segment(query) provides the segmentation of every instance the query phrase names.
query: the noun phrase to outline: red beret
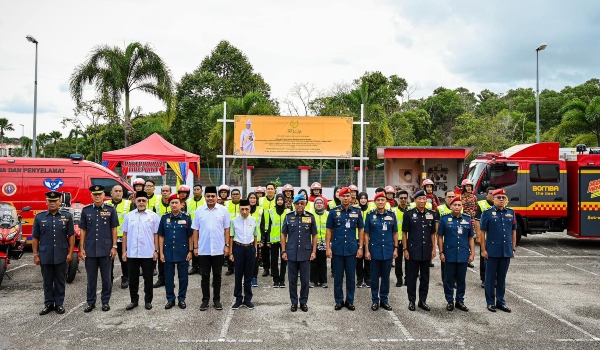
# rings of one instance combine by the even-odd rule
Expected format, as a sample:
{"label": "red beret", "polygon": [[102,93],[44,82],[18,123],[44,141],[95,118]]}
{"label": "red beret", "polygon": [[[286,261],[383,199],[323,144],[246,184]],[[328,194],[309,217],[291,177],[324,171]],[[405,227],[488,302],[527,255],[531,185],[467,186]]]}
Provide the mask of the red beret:
{"label": "red beret", "polygon": [[381,192],[377,193],[374,197],[373,201],[374,201],[381,197],[386,198],[386,196],[384,192]]}
{"label": "red beret", "polygon": [[501,195],[505,195],[506,193],[507,192],[503,189],[498,189],[492,192],[492,196]]}
{"label": "red beret", "polygon": [[174,199],[178,199],[181,200],[181,196],[180,195],[176,193],[177,194],[172,194],[169,198],[168,200],[170,204],[170,201]]}
{"label": "red beret", "polygon": [[450,202],[449,205],[451,205],[455,202],[461,202],[461,200],[460,196],[458,196],[454,197]]}
{"label": "red beret", "polygon": [[338,196],[341,196],[345,194],[350,193],[350,191],[348,187],[343,187],[345,188],[342,188],[339,192]]}

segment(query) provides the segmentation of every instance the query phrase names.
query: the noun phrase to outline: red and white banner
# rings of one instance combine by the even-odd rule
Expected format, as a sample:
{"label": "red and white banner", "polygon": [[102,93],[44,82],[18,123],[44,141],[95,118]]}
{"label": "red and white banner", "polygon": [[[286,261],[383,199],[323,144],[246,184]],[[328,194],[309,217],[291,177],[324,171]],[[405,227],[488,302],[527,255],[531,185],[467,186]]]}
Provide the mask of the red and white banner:
{"label": "red and white banner", "polygon": [[135,173],[141,175],[161,175],[161,176],[165,174],[165,163],[161,161],[141,160],[134,161],[122,161],[122,172],[125,177],[129,173]]}

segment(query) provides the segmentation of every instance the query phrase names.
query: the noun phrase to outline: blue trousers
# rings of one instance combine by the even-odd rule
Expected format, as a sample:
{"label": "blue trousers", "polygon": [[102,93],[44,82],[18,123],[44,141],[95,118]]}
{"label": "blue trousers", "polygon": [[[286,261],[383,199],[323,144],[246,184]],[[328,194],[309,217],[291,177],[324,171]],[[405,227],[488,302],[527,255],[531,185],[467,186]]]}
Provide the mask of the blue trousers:
{"label": "blue trousers", "polygon": [[65,298],[66,273],[67,263],[63,262],[59,264],[41,264],[41,269],[43,280],[44,302],[45,306],[51,305],[52,306],[62,306]]}
{"label": "blue trousers", "polygon": [[[252,290],[251,281],[253,276],[256,253],[256,249],[252,246],[245,247],[237,244],[233,244],[234,268],[234,275],[235,279],[234,290],[234,297],[236,298],[236,302],[251,302],[252,298]],[[242,283],[243,285],[243,296],[242,293]]]}
{"label": "blue trousers", "polygon": [[[306,304],[308,299],[309,291],[310,267],[311,260],[300,261],[296,261],[288,260],[287,264],[288,270],[288,275],[289,289],[290,299],[292,304],[298,304],[299,301],[301,305],[302,304]],[[298,299],[297,288],[298,276],[298,272],[300,272],[300,296]]]}
{"label": "blue trousers", "polygon": [[454,302],[454,282],[456,281],[457,288],[456,295],[456,302],[464,302],[464,298],[466,287],[466,275],[467,271],[468,263],[464,263],[446,262],[444,265],[444,277],[443,281],[444,291],[445,297],[447,302]]}
{"label": "blue trousers", "polygon": [[344,302],[343,286],[344,274],[346,277],[346,303],[350,304],[354,304],[355,284],[355,275],[357,259],[355,255],[344,256],[342,255],[333,255],[332,259],[334,278],[334,296],[335,302],[340,304]]}
{"label": "blue trousers", "polygon": [[165,261],[164,265],[165,281],[165,288],[167,301],[175,301],[174,287],[175,287],[174,281],[175,269],[177,266],[177,272],[179,283],[179,289],[177,298],[180,302],[185,301],[186,297],[187,290],[188,284],[188,261],[184,260],[185,261],[173,262]]}
{"label": "blue trousers", "polygon": [[506,277],[510,263],[511,258],[498,258],[488,257],[486,265],[485,282],[485,296],[487,305],[507,305],[504,299],[505,293],[506,281]]}
{"label": "blue trousers", "polygon": [[111,296],[112,286],[111,274],[112,270],[112,261],[109,256],[99,257],[91,257],[87,256],[85,260],[85,265],[87,276],[87,304],[96,304],[96,296],[98,270],[100,270],[102,287],[101,292],[101,300],[102,304],[108,304]]}
{"label": "blue trousers", "polygon": [[388,303],[388,298],[390,286],[390,275],[391,271],[392,259],[386,260],[380,260],[374,259],[370,261],[370,277],[371,283],[372,303]]}

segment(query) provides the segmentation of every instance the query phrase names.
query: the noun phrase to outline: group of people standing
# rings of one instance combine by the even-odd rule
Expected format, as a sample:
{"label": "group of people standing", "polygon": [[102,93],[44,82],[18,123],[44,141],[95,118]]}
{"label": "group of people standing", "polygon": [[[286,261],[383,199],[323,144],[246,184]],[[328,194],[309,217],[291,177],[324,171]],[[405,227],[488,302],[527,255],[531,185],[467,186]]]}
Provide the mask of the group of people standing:
{"label": "group of people standing", "polygon": [[[408,310],[415,311],[417,307],[430,312],[427,302],[431,262],[439,253],[447,310],[468,310],[464,298],[467,267],[474,259],[476,234],[481,247],[480,266],[488,311],[510,311],[504,299],[506,273],[516,247],[516,219],[512,210],[506,207],[506,196],[503,190],[490,188],[486,199],[478,201],[473,193],[473,184],[464,180],[459,191],[446,191],[443,205],[433,192],[433,183],[426,179],[422,189],[413,194],[413,201],[410,205],[408,191],[396,191],[394,187],[378,188],[372,201],[355,186],[336,188],[334,199],[328,200],[322,196],[322,186],[316,182],[311,185],[310,193],[295,193],[292,185],[284,185],[280,194],[273,183],[258,187],[243,200],[239,190],[222,187],[194,185],[192,197],[188,186],[182,185],[174,195],[169,186],[163,186],[160,196],[154,196],[154,181],[137,179],[133,182],[136,193],[129,199],[124,199],[122,186],[116,185],[111,189],[111,200],[105,201],[104,187],[98,185],[90,187],[93,203],[83,208],[80,222],[81,236],[79,258],[85,261],[88,279],[86,312],[92,312],[96,303],[96,280],[99,269],[102,282],[102,311],[109,311],[115,256],[121,261],[121,288],[130,288],[130,301],[125,310],[132,310],[139,305],[139,276],[144,280],[144,308],[152,309],[153,289],[165,286],[167,310],[176,305],[185,310],[189,274],[200,273],[202,294],[201,311],[207,310],[212,297],[212,307],[221,311],[221,272],[226,265],[228,274],[234,274],[234,310],[241,307],[254,308],[252,286],[258,286],[259,265],[263,267],[263,277],[272,276],[273,288],[285,288],[287,278],[292,311],[308,311],[309,288],[327,288],[327,260],[331,259],[333,278],[335,310],[354,310],[355,287],[371,287],[372,310],[392,310],[389,300],[391,267],[395,265],[396,287],[407,286]],[[45,301],[42,315],[54,310],[64,313],[64,270],[72,255],[74,245],[72,216],[59,211],[60,193],[47,192],[48,210],[35,216],[33,232],[34,262],[42,265]],[[174,289],[175,269],[179,279],[177,295]],[[417,304],[417,278],[419,283]]]}

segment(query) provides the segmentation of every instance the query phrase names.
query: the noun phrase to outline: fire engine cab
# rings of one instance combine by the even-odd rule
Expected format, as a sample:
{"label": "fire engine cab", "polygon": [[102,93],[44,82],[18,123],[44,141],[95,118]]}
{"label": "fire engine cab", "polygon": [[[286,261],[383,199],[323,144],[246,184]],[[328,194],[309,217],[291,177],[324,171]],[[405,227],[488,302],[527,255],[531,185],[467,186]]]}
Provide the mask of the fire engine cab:
{"label": "fire engine cab", "polygon": [[478,198],[485,199],[486,190],[489,186],[506,189],[508,200],[508,206],[514,210],[517,217],[518,228],[517,233],[517,242],[524,236],[546,232],[562,232],[566,229],[568,234],[576,238],[589,239],[600,239],[600,150],[587,150],[586,145],[579,145],[571,155],[561,156],[558,142],[545,142],[543,143],[516,145],[501,152],[480,154],[468,166],[463,177],[472,181]]}

